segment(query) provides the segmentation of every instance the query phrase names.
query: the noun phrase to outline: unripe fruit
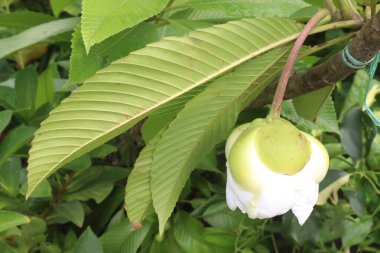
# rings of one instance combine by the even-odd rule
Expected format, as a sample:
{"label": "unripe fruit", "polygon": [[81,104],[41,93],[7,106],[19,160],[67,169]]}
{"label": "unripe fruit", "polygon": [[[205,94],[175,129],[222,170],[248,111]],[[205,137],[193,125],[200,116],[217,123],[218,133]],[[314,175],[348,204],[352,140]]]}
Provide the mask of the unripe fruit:
{"label": "unripe fruit", "polygon": [[251,123],[240,126],[232,132],[226,143],[227,170],[227,185],[226,192],[228,205],[233,211],[237,207],[248,214],[252,218],[267,218],[282,214],[291,209],[302,225],[312,211],[318,196],[318,185],[327,173],[329,160],[327,151],[319,141],[310,135],[299,130],[289,122],[280,118],[274,119],[256,119]]}

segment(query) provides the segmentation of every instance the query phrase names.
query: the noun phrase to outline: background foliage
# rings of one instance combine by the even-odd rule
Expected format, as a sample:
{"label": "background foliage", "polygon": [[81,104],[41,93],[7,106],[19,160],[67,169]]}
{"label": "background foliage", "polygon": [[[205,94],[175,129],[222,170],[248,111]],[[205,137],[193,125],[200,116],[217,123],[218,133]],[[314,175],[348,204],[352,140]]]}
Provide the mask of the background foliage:
{"label": "background foliage", "polygon": [[[238,211],[230,212],[225,203],[225,171],[224,142],[233,126],[266,116],[269,107],[244,109],[279,75],[289,51],[289,43],[295,39],[304,22],[323,5],[323,1],[187,0],[122,1],[74,0],[1,0],[0,5],[0,153],[0,252],[82,253],[185,252],[242,252],[378,252],[380,236],[379,215],[380,136],[375,126],[362,111],[366,74],[363,70],[332,88],[326,88],[286,101],[282,109],[282,115],[303,130],[311,133],[325,143],[330,155],[330,171],[320,187],[319,205],[304,226],[300,227],[291,213],[268,220],[251,220]],[[350,29],[335,29],[312,36],[297,63],[297,69],[304,70],[322,61],[345,45],[350,35]],[[378,80],[369,95],[370,105],[380,113]],[[66,156],[78,145],[80,149],[76,155]],[[87,137],[94,141],[86,146],[81,140]],[[108,138],[97,138],[99,131]],[[29,159],[29,182],[26,174]],[[328,41],[327,46],[314,46]]]}

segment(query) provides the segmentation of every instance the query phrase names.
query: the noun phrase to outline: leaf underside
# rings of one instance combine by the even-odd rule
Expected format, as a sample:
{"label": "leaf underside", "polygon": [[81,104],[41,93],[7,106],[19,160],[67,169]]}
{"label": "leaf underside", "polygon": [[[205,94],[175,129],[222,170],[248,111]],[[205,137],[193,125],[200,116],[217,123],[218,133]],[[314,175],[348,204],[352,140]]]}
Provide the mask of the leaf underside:
{"label": "leaf underside", "polygon": [[226,75],[212,83],[206,90],[187,104],[164,133],[153,153],[153,161],[151,167],[151,189],[154,208],[159,217],[161,234],[167,220],[170,216],[179,197],[181,191],[192,171],[200,159],[210,152],[214,146],[226,137],[235,123],[240,112],[273,80],[285,63],[288,51],[281,48],[272,51],[249,62],[240,66],[233,73]]}
{"label": "leaf underside", "polygon": [[[181,13],[174,13],[174,16],[185,19],[196,20],[219,20],[234,19],[248,17],[263,17],[265,16],[288,17],[296,11],[308,6],[308,4],[301,0],[294,0],[290,1],[286,0],[267,0],[263,1],[259,0],[205,0],[191,0],[193,1],[188,1],[184,4],[180,3],[176,6],[176,2],[173,6],[175,11],[177,10],[175,7],[184,7],[179,9]],[[183,11],[185,9],[188,11]]]}
{"label": "leaf underside", "polygon": [[[273,50],[264,55],[258,57],[238,68],[233,72],[214,81],[203,92],[186,104],[185,108],[178,114],[167,130],[156,135],[146,146],[141,153],[128,179],[126,190],[126,207],[129,219],[134,222],[139,222],[152,211],[152,190],[153,197],[157,197],[156,210],[160,215],[163,211],[164,219],[168,218],[182,188],[186,181],[189,174],[199,160],[205,154],[226,135],[235,123],[238,114],[278,73],[285,61],[288,50],[282,48]],[[152,172],[152,189],[150,187],[151,179]],[[178,154],[177,150],[185,151]]]}
{"label": "leaf underside", "polygon": [[28,195],[46,178],[66,163],[82,155],[122,133],[162,105],[197,87],[210,81],[232,70],[238,66],[269,50],[294,40],[300,31],[301,26],[289,20],[278,18],[260,18],[235,21],[213,27],[197,30],[182,38],[169,37],[132,53],[128,56],[116,61],[106,68],[101,70],[76,90],[57,107],[50,114],[35,135],[30,152],[28,171]]}

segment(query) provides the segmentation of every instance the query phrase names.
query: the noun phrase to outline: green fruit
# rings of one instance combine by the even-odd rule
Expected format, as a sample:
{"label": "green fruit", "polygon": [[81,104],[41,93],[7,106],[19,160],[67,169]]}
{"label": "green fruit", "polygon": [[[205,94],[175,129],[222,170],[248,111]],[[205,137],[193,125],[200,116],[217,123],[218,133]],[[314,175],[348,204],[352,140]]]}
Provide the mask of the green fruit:
{"label": "green fruit", "polygon": [[[229,166],[233,177],[244,189],[259,189],[260,181],[257,177],[267,170],[284,175],[293,175],[300,171],[310,159],[311,151],[310,144],[305,134],[292,125],[290,122],[280,118],[272,120],[266,119],[256,119],[247,127],[245,126],[243,131],[240,129],[237,137],[237,132],[233,133],[231,138],[236,140],[232,145],[229,154],[227,152]],[[251,184],[256,181],[255,185]],[[229,139],[227,143],[232,141]]]}

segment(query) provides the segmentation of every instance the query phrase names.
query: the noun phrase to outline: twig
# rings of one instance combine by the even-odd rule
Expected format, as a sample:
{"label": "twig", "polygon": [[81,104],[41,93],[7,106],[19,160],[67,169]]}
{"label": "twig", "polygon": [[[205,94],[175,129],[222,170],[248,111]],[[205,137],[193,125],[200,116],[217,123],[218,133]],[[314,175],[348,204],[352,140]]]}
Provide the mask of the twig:
{"label": "twig", "polygon": [[336,7],[333,1],[334,0],[324,0],[324,3],[325,7],[329,10],[331,17],[332,15],[333,20],[341,20],[341,16],[340,13]]}
{"label": "twig", "polygon": [[67,191],[67,189],[73,178],[75,174],[75,172],[70,172],[68,178],[64,183],[62,189],[59,191],[54,195],[52,200],[48,207],[42,212],[41,217],[44,219],[46,219],[50,213],[52,209],[54,204],[58,203],[58,202],[63,194]]}
{"label": "twig", "polygon": [[[338,52],[327,60],[326,61],[303,72],[294,71],[289,81],[285,95],[285,99],[287,99],[300,95],[328,86],[334,85],[339,81],[344,79],[355,72],[344,64],[341,57],[341,52]],[[373,58],[380,50],[380,11],[376,15],[363,26],[360,20],[350,20],[345,22],[356,22],[356,26],[361,28],[356,37],[351,40],[349,49],[353,57],[364,62]],[[273,95],[276,89],[276,83],[271,83],[249,107],[254,108],[260,107],[269,103],[273,100]],[[318,26],[315,30],[320,28]],[[353,28],[354,24],[350,27]]]}
{"label": "twig", "polygon": [[371,17],[374,17],[376,13],[377,2],[375,1],[373,1],[371,7]]}
{"label": "twig", "polygon": [[338,2],[340,6],[340,8],[339,8],[344,19],[351,19],[362,20],[362,18],[358,12],[353,5],[351,1],[352,0],[339,0]]}

